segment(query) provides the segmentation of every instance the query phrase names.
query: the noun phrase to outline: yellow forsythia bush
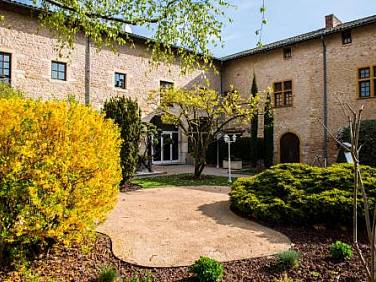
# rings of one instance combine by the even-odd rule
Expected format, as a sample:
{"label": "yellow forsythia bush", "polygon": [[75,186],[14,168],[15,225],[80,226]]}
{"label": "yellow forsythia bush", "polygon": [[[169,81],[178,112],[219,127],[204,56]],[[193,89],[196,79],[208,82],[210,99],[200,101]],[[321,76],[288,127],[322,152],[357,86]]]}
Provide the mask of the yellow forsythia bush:
{"label": "yellow forsythia bush", "polygon": [[67,244],[74,242],[80,242],[92,233],[96,224],[103,219],[114,205],[118,192],[118,185],[121,179],[121,173],[119,155],[121,142],[118,127],[110,120],[105,120],[103,115],[90,108],[74,102],[60,101],[37,101],[28,99],[10,98],[0,100],[0,254],[10,250],[48,242],[57,242]]}

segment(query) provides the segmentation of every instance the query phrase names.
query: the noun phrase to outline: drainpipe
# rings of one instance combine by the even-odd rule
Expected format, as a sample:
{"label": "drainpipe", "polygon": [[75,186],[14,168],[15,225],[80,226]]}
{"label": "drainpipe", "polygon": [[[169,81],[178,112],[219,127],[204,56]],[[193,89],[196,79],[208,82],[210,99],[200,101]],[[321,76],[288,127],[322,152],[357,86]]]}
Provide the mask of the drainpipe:
{"label": "drainpipe", "polygon": [[[220,78],[220,93],[222,97],[223,94],[223,61],[221,61]],[[220,168],[220,154],[219,141],[217,138],[217,162],[216,167],[219,168]]]}
{"label": "drainpipe", "polygon": [[90,105],[90,77],[91,67],[90,56],[91,46],[90,39],[88,38],[86,39],[85,54],[85,105]]}
{"label": "drainpipe", "polygon": [[326,166],[328,159],[328,131],[327,133],[328,127],[328,103],[327,82],[327,47],[324,36],[321,37],[322,40],[323,62],[323,121],[324,127],[323,136],[323,148],[324,162],[325,166]]}

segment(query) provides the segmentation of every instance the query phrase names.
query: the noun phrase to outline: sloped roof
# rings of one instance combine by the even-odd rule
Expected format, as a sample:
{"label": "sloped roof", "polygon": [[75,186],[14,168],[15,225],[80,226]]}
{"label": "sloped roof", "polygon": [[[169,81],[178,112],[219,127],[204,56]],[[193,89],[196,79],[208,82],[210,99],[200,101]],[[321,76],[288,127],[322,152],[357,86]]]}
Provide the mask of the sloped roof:
{"label": "sloped roof", "polygon": [[328,35],[358,27],[368,25],[376,22],[376,15],[356,20],[344,23],[332,28],[327,29],[325,28],[299,35],[289,38],[272,43],[266,45],[262,47],[256,48],[251,49],[243,51],[227,56],[221,58],[222,61],[226,61],[235,59],[246,56],[260,53],[283,47],[288,46],[309,40],[314,39],[320,38]]}

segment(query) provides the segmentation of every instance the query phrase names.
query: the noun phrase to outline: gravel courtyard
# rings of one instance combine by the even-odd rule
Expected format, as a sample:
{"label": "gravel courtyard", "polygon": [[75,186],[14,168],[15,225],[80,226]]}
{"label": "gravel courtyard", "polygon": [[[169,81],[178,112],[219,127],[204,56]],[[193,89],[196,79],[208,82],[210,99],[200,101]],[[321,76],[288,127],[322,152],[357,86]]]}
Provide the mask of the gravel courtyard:
{"label": "gravel courtyard", "polygon": [[188,266],[201,256],[209,256],[222,262],[271,255],[290,248],[290,240],[285,235],[238,216],[231,212],[229,205],[228,187],[176,187],[141,190],[120,194],[117,205],[103,224],[99,226],[98,231],[111,236],[114,255],[127,262],[143,266],[158,267]]}

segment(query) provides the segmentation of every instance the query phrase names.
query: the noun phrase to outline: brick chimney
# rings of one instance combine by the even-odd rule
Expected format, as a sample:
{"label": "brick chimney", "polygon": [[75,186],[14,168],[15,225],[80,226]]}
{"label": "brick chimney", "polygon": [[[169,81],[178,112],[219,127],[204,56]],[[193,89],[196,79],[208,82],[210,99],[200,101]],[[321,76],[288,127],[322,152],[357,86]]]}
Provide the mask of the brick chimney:
{"label": "brick chimney", "polygon": [[342,24],[342,23],[334,14],[330,14],[330,15],[325,16],[325,25],[326,29],[328,29],[336,27]]}

